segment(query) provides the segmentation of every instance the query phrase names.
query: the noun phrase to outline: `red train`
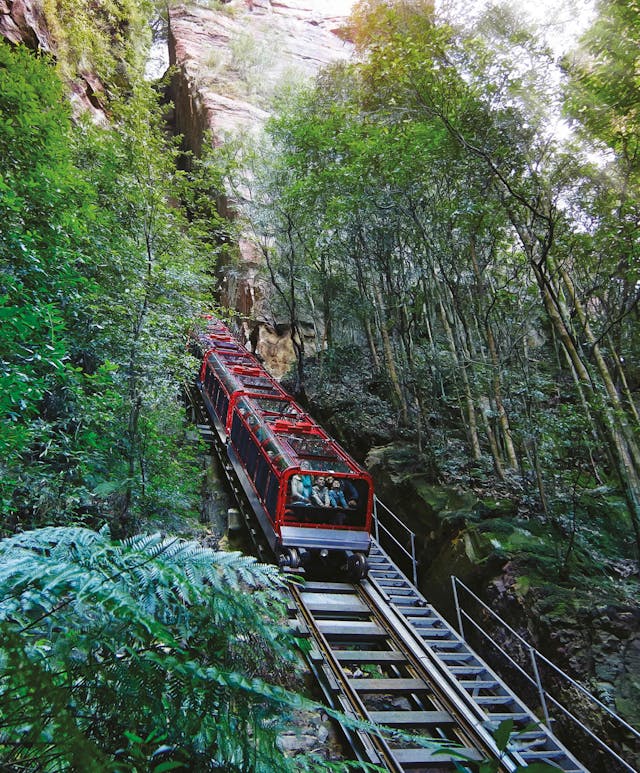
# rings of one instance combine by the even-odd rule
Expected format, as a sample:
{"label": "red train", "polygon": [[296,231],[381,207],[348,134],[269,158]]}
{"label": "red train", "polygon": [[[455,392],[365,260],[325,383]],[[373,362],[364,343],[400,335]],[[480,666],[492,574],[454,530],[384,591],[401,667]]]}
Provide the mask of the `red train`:
{"label": "red train", "polygon": [[296,568],[303,566],[310,574],[323,565],[341,570],[352,580],[366,577],[372,517],[373,489],[371,478],[284,390],[266,371],[253,354],[239,344],[224,324],[212,317],[207,317],[205,330],[193,335],[194,352],[203,359],[197,383],[209,416],[222,440],[263,532],[281,565]]}

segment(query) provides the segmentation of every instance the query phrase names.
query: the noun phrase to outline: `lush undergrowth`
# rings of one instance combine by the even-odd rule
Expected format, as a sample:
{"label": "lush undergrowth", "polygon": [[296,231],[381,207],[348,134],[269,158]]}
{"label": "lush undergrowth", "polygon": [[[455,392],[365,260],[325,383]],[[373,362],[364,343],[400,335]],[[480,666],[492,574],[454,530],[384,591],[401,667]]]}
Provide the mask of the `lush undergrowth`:
{"label": "lush undergrowth", "polygon": [[0,767],[52,771],[210,769],[213,765],[231,771],[293,769],[275,742],[289,708],[302,706],[301,699],[267,682],[293,681],[293,637],[281,626],[280,581],[271,569],[236,555],[222,555],[173,537],[132,536],[144,529],[196,533],[202,475],[198,444],[189,437],[181,388],[197,365],[186,353],[186,335],[202,309],[224,222],[201,207],[220,177],[211,158],[188,175],[177,172],[178,148],[166,135],[161,106],[149,85],[133,81],[125,96],[110,99],[108,128],[72,120],[63,85],[51,61],[0,43],[0,369],[0,510],[2,514],[0,597]]}

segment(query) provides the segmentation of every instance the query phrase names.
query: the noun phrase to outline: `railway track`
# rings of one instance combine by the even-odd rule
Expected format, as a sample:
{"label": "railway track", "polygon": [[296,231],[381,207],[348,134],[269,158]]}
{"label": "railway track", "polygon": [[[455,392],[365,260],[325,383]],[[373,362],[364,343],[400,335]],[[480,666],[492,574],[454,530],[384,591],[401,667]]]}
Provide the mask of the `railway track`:
{"label": "railway track", "polygon": [[[499,760],[499,771],[516,771],[518,767],[542,761],[567,773],[583,773],[588,770],[539,722],[535,715],[465,643],[374,541],[369,560],[369,578],[357,584],[310,581],[301,586],[291,585],[290,618],[299,633],[308,637],[311,645],[307,660],[330,705],[350,718],[397,731],[397,735],[342,727],[356,757],[395,772],[404,771],[440,773],[456,770],[477,770],[477,763],[483,759]],[[255,522],[251,489],[242,478],[243,470],[228,453],[222,428],[210,424],[196,390],[189,390],[193,417],[204,440],[213,444],[261,560],[269,560],[269,549]],[[505,720],[512,727],[511,740],[506,750],[496,741],[495,732]]]}
{"label": "railway track", "polygon": [[[314,581],[292,591],[292,613],[301,631],[310,637],[312,644],[308,659],[329,703],[347,715],[402,732],[402,736],[385,740],[372,733],[347,731],[347,737],[359,759],[378,764],[391,771],[428,771],[477,770],[473,763],[485,759],[500,760],[500,771],[514,771],[519,767],[539,761],[575,773],[586,770],[543,727],[533,726],[537,719],[464,645],[446,623],[409,584],[401,587],[394,583],[402,582],[381,550],[372,559],[386,582],[393,579],[393,592],[405,591],[399,608],[371,569],[372,578],[356,585]],[[515,732],[507,751],[501,751],[493,733],[503,720],[512,720]],[[434,631],[440,632],[435,639],[441,649],[433,651]],[[441,646],[451,640],[459,647]],[[433,739],[428,745],[418,739]]]}
{"label": "railway track", "polygon": [[[369,582],[358,585],[328,582],[309,582],[300,588],[292,588],[292,610],[300,631],[309,636],[313,646],[307,657],[329,703],[351,718],[400,731],[401,735],[368,733],[363,730],[344,728],[349,742],[359,760],[377,764],[391,771],[419,770],[440,771],[454,770],[453,762],[467,760],[479,761],[490,754],[482,754],[478,743],[451,712],[445,700],[430,683],[419,661],[405,645],[399,631],[384,618],[379,597]],[[420,743],[420,737],[434,739],[434,744]],[[411,733],[419,733],[415,740],[411,741]]]}

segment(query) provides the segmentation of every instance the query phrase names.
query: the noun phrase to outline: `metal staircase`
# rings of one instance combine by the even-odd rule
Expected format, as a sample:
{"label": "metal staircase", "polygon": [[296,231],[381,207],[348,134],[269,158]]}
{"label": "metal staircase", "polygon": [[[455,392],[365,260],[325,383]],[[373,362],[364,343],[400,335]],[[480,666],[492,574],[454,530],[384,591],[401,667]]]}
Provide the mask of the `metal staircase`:
{"label": "metal staircase", "polygon": [[408,622],[442,678],[447,679],[451,687],[461,698],[478,723],[484,725],[490,733],[495,731],[501,722],[511,720],[514,728],[510,748],[522,765],[545,762],[569,773],[580,773],[586,770],[560,742],[541,723],[533,711],[523,703],[479,657],[450,625],[427,601],[376,542],[369,557],[369,581],[376,586],[394,612]]}

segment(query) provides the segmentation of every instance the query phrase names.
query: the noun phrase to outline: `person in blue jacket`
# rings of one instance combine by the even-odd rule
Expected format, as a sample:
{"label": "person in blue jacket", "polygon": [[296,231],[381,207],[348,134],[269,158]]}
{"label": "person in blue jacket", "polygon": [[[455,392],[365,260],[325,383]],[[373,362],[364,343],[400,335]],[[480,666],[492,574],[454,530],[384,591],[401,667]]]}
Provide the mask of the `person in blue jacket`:
{"label": "person in blue jacket", "polygon": [[339,480],[334,478],[331,483],[331,487],[329,490],[329,499],[332,507],[337,507],[346,508],[348,507],[346,499]]}

